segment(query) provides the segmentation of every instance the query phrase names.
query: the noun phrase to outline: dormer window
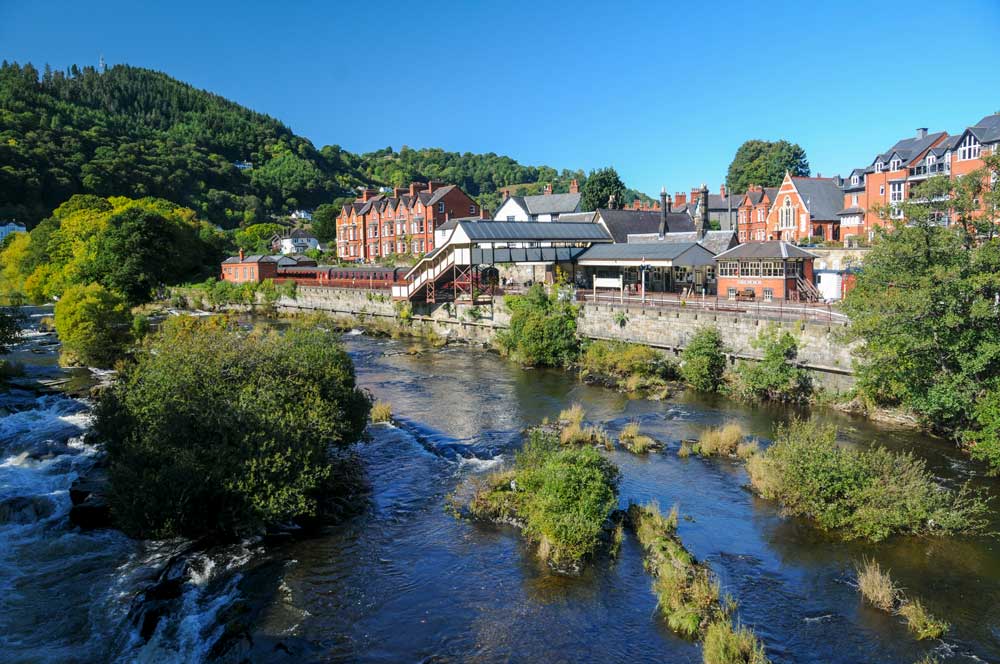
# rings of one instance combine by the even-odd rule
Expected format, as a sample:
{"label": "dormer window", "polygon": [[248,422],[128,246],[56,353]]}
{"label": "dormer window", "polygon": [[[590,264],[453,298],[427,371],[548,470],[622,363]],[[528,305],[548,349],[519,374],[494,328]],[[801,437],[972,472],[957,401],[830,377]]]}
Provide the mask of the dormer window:
{"label": "dormer window", "polygon": [[968,134],[963,140],[959,147],[958,154],[958,160],[962,161],[980,158],[981,145],[974,135]]}
{"label": "dormer window", "polygon": [[859,183],[859,176],[857,175],[853,175],[851,179],[851,182],[853,186],[857,186]]}
{"label": "dormer window", "polygon": [[889,167],[890,171],[895,171],[900,169],[902,165],[902,161],[898,158],[894,158],[890,161],[890,165]]}
{"label": "dormer window", "polygon": [[880,160],[876,162],[875,167],[875,172],[877,173],[881,173],[883,169],[884,163]]}
{"label": "dormer window", "polygon": [[927,165],[930,166],[934,165],[936,162],[936,157],[933,155],[928,155],[926,161]]}

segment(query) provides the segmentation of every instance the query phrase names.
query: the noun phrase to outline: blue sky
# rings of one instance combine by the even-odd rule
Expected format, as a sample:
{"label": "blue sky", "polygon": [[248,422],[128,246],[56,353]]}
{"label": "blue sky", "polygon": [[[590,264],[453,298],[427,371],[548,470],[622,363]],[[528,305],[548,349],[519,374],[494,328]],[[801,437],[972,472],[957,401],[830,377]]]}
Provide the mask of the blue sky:
{"label": "blue sky", "polygon": [[524,163],[586,170],[613,164],[628,184],[655,195],[663,184],[671,191],[685,191],[705,181],[716,190],[737,147],[747,138],[788,139],[805,147],[814,173],[846,173],[920,127],[956,132],[1000,107],[1000,0],[881,2],[556,2],[257,2],[81,2],[0,0],[0,58],[43,65],[95,64],[102,53],[107,61],[153,68],[276,117],[319,146],[336,143],[355,152],[400,145],[507,154]]}

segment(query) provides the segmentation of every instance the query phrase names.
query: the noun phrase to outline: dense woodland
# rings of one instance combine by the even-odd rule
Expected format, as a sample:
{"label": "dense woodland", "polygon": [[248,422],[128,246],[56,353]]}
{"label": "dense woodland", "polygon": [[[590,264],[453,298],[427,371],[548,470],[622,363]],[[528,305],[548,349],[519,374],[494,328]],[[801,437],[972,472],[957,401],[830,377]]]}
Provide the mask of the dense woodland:
{"label": "dense woodland", "polygon": [[[500,188],[515,185],[514,193],[538,193],[542,182],[552,182],[556,192],[566,191],[572,178],[584,185],[584,172],[522,165],[503,155],[448,152],[438,149],[387,148],[358,156],[335,145],[318,149],[277,120],[151,70],[119,64],[102,73],[91,67],[56,70],[4,62],[0,69],[0,218],[13,218],[34,226],[74,194],[162,198],[192,209],[202,217],[227,229],[270,220],[271,215],[338,202],[351,195],[356,186],[398,185],[432,179],[458,184],[488,209],[495,209],[501,199]],[[624,199],[649,198],[630,190]],[[251,162],[254,168],[241,170],[237,162]]]}

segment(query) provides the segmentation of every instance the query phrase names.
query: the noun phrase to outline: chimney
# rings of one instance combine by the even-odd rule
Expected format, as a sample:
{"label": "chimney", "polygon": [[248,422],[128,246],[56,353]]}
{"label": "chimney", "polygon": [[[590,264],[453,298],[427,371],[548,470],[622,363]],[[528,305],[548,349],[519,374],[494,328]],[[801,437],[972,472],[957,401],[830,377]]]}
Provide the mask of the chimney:
{"label": "chimney", "polygon": [[633,209],[636,210],[641,210],[642,206],[642,202],[640,199],[636,198],[633,202]]}
{"label": "chimney", "polygon": [[402,195],[404,195],[407,191],[408,190],[404,187],[394,187],[393,189],[393,193],[394,197],[398,198]]}
{"label": "chimney", "polygon": [[241,264],[244,260],[244,251],[241,247],[239,251],[239,257]]}
{"label": "chimney", "polygon": [[551,195],[553,192],[552,184],[551,183],[547,183],[544,187],[543,192],[544,195]]}
{"label": "chimney", "polygon": [[708,199],[709,192],[707,185],[703,184],[700,191],[701,199],[701,207],[699,216],[696,222],[696,236],[698,241],[703,239],[709,226]]}
{"label": "chimney", "polygon": [[505,200],[506,201],[509,197],[510,199],[510,192],[509,188],[504,188],[503,191],[503,200]]}
{"label": "chimney", "polygon": [[579,188],[577,179],[573,179],[570,184],[569,189],[569,193],[574,194],[579,193]]}
{"label": "chimney", "polygon": [[665,204],[665,208],[668,213],[672,212],[672,200],[670,196],[666,196]]}
{"label": "chimney", "polygon": [[687,202],[687,197],[686,193],[680,192],[675,193],[674,202],[679,208],[685,206]]}
{"label": "chimney", "polygon": [[724,183],[720,185],[720,197],[725,198],[727,194],[726,187]]}
{"label": "chimney", "polygon": [[435,182],[431,180],[429,180],[427,184],[427,193],[433,193],[435,186]]}
{"label": "chimney", "polygon": [[659,237],[662,239],[667,229],[666,218],[668,206],[666,190],[665,187],[661,187],[660,198],[661,202],[660,211],[660,220],[658,232]]}
{"label": "chimney", "polygon": [[926,138],[928,130],[928,128],[924,127],[926,128],[917,128],[916,132],[916,136],[919,140],[920,139]]}

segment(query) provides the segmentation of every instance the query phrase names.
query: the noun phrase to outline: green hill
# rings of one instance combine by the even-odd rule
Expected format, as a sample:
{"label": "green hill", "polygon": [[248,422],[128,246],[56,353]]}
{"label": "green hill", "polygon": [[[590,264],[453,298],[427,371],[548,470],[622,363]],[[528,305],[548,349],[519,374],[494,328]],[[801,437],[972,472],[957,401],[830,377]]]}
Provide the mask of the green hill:
{"label": "green hill", "polygon": [[90,67],[54,71],[4,62],[0,68],[0,218],[16,218],[33,226],[74,194],[163,198],[196,210],[202,217],[227,228],[267,220],[270,214],[315,207],[351,195],[355,186],[403,185],[433,179],[459,184],[490,210],[500,203],[499,187],[552,181],[556,191],[565,191],[572,179],[585,180],[584,172],[523,165],[504,155],[445,152],[439,149],[386,149],[358,156],[333,145],[318,149],[277,120],[151,70],[119,64],[102,73]]}

